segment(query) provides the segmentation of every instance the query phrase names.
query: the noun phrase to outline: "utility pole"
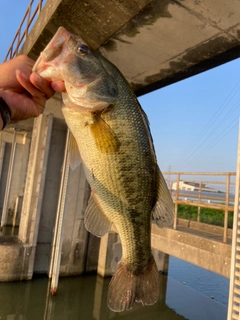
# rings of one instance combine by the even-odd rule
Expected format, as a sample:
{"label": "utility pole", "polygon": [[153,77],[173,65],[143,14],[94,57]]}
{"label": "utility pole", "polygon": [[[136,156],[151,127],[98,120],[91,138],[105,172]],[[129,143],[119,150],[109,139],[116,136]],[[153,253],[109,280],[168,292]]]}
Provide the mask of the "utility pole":
{"label": "utility pole", "polygon": [[171,175],[172,167],[170,164],[168,167],[168,171],[167,184],[169,189],[171,189]]}

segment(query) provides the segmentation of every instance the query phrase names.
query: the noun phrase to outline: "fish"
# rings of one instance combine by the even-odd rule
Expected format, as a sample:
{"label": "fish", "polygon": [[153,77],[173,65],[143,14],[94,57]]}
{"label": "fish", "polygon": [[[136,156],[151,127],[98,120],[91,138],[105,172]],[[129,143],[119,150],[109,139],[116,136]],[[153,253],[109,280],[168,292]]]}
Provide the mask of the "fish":
{"label": "fish", "polygon": [[86,229],[93,234],[100,237],[109,232],[114,224],[121,239],[122,251],[122,257],[109,284],[107,301],[110,309],[119,312],[133,308],[134,304],[151,305],[157,302],[159,295],[159,273],[151,249],[151,225],[153,221],[160,227],[170,226],[173,222],[174,208],[171,196],[164,178],[158,166],[148,118],[139,103],[130,85],[117,67],[98,52],[91,49],[81,37],[70,33],[64,27],[60,27],[47,46],[41,53],[32,70],[50,81],[64,80],[66,91],[62,93],[63,106],[62,111],[68,127],[73,137],[71,144],[71,165],[73,169],[82,161],[86,177],[91,188],[91,195],[86,209],[84,221]]}

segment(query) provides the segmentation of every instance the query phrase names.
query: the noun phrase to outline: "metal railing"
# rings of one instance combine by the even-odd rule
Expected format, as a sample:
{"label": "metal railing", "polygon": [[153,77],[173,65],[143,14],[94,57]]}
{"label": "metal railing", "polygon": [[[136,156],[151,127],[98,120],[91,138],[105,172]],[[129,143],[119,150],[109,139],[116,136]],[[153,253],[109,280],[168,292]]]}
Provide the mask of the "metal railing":
{"label": "metal railing", "polygon": [[[29,5],[22,20],[13,40],[8,51],[4,60],[5,61],[13,58],[16,57],[20,50],[24,40],[25,40],[29,32],[35,17],[38,16],[41,11],[43,7],[43,2],[47,1],[45,0],[31,0]],[[35,3],[38,1],[38,4]]]}
{"label": "metal railing", "polygon": [[[231,177],[236,177],[236,172],[163,172],[163,174],[169,187],[175,206],[174,223],[173,228],[177,229],[178,210],[178,206],[182,204],[183,205],[194,206],[198,207],[198,212],[197,221],[200,222],[201,208],[207,208],[220,210],[224,211],[223,242],[227,243],[228,225],[228,213],[234,211],[234,196],[230,192],[231,185],[235,185],[235,182],[231,181]],[[195,178],[200,176],[209,177],[214,176],[224,178],[224,180],[214,181],[205,178],[204,179]],[[224,186],[225,191],[218,190],[216,187],[219,185]],[[185,178],[189,176],[195,176],[194,179]],[[185,189],[183,189],[183,181],[185,184]],[[175,179],[169,178],[175,175]],[[208,186],[216,186],[214,191],[214,188]]]}

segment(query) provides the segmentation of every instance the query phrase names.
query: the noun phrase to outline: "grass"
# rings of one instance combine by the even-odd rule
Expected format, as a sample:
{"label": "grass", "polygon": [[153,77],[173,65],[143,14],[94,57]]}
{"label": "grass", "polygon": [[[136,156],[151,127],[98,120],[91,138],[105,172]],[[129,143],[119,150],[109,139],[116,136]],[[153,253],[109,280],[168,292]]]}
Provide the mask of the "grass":
{"label": "grass", "polygon": [[[220,210],[205,208],[201,208],[200,215],[200,222],[214,225],[219,226],[224,226],[224,211]],[[197,221],[198,213],[198,208],[194,206],[183,205],[179,205],[178,208],[178,218],[189,219],[187,220]],[[233,212],[228,212],[228,228],[232,228],[233,224]]]}

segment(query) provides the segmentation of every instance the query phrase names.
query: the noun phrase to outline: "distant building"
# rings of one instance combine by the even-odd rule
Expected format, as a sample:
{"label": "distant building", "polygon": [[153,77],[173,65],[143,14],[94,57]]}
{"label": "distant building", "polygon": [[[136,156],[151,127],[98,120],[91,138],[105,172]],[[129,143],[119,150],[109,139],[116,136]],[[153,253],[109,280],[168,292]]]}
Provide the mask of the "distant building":
{"label": "distant building", "polygon": [[[183,181],[179,181],[179,190],[197,191],[199,191],[200,187],[200,183],[194,182]],[[212,188],[205,186],[207,185],[203,183],[202,182],[201,187],[202,192],[214,192],[216,193],[221,192],[217,189]],[[172,190],[176,190],[177,186],[177,182],[174,182],[172,185]]]}

